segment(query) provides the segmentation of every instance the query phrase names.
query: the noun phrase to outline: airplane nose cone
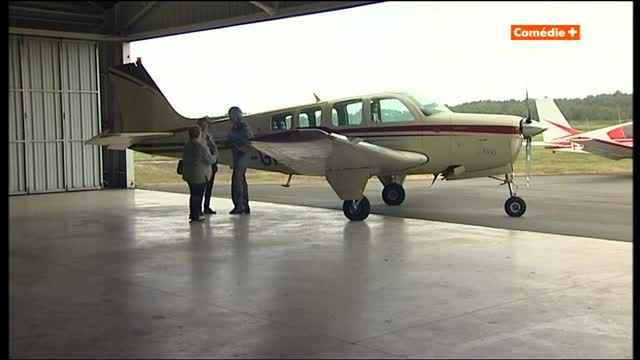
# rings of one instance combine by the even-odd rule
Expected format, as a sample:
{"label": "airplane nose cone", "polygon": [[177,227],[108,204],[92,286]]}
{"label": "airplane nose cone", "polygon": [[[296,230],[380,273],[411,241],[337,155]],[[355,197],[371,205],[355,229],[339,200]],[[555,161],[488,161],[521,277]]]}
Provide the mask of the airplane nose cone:
{"label": "airplane nose cone", "polygon": [[537,135],[540,134],[548,129],[547,127],[543,126],[537,121],[531,121],[531,123],[527,123],[525,119],[523,119],[522,122],[522,134],[524,138],[532,137]]}

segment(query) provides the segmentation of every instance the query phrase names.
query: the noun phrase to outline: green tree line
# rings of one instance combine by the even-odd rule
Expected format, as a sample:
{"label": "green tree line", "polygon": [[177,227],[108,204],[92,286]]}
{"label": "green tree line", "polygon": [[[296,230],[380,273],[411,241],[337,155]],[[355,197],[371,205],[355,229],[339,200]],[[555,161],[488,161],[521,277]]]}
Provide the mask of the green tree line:
{"label": "green tree line", "polygon": [[[618,91],[612,94],[591,95],[584,98],[566,98],[554,99],[558,107],[564,115],[567,120],[572,121],[597,120],[613,120],[620,119],[624,121],[632,119],[633,107],[632,102],[633,94],[625,94]],[[518,100],[512,99],[503,101],[484,100],[465,103],[449,107],[453,112],[474,113],[486,113],[527,116],[527,109],[524,100]],[[538,118],[535,103],[533,99],[529,99],[529,105],[533,120]]]}

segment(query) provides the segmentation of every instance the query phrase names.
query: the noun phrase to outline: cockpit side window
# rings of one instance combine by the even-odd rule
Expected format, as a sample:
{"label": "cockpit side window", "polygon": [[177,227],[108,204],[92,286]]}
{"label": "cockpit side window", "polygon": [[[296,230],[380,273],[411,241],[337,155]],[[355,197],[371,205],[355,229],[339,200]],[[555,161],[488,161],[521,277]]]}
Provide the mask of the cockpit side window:
{"label": "cockpit side window", "polygon": [[432,99],[419,94],[412,94],[408,96],[420,109],[424,115],[429,116],[437,113],[444,112],[452,112],[447,106]]}
{"label": "cockpit side window", "polygon": [[371,123],[384,123],[403,122],[414,121],[415,117],[407,107],[397,98],[375,98],[371,100]]}

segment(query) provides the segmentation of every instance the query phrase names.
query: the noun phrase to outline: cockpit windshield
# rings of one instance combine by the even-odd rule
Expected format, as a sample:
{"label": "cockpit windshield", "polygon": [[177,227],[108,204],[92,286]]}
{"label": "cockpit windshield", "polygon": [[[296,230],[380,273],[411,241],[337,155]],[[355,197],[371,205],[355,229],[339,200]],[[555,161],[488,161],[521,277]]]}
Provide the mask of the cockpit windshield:
{"label": "cockpit windshield", "polygon": [[416,104],[425,115],[427,116],[442,112],[452,112],[447,106],[443,104],[438,102],[433,99],[423,95],[417,94],[409,94],[409,98],[416,103]]}

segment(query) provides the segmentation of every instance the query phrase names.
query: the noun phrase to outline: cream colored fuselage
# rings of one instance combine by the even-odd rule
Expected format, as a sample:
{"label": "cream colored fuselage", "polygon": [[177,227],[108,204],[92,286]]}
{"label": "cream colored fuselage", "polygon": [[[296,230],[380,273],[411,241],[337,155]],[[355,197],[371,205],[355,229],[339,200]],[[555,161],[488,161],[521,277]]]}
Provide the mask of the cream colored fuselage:
{"label": "cream colored fuselage", "polygon": [[[450,179],[495,175],[508,173],[522,146],[522,138],[518,131],[521,117],[504,115],[439,112],[427,116],[403,93],[382,93],[364,96],[325,101],[244,116],[256,137],[299,128],[318,127],[353,138],[360,138],[370,143],[392,149],[420,153],[428,156],[428,163],[408,170],[403,174],[387,174],[392,175],[431,174],[440,173],[449,168],[463,166],[464,174]],[[181,158],[182,145],[186,140],[186,131],[179,131],[172,137],[143,143],[142,147],[133,145],[133,149],[155,154]],[[372,100],[393,99],[402,103],[411,114],[411,119],[404,121],[378,122],[371,110]],[[232,162],[230,150],[225,141],[231,125],[229,120],[218,120],[210,124],[209,131],[219,145],[219,162],[228,165]],[[249,168],[292,174],[298,173],[252,148],[250,152]],[[334,107],[351,102],[360,103],[358,121],[341,125],[336,122],[337,112]],[[320,115],[320,123],[310,121],[311,114]]]}

